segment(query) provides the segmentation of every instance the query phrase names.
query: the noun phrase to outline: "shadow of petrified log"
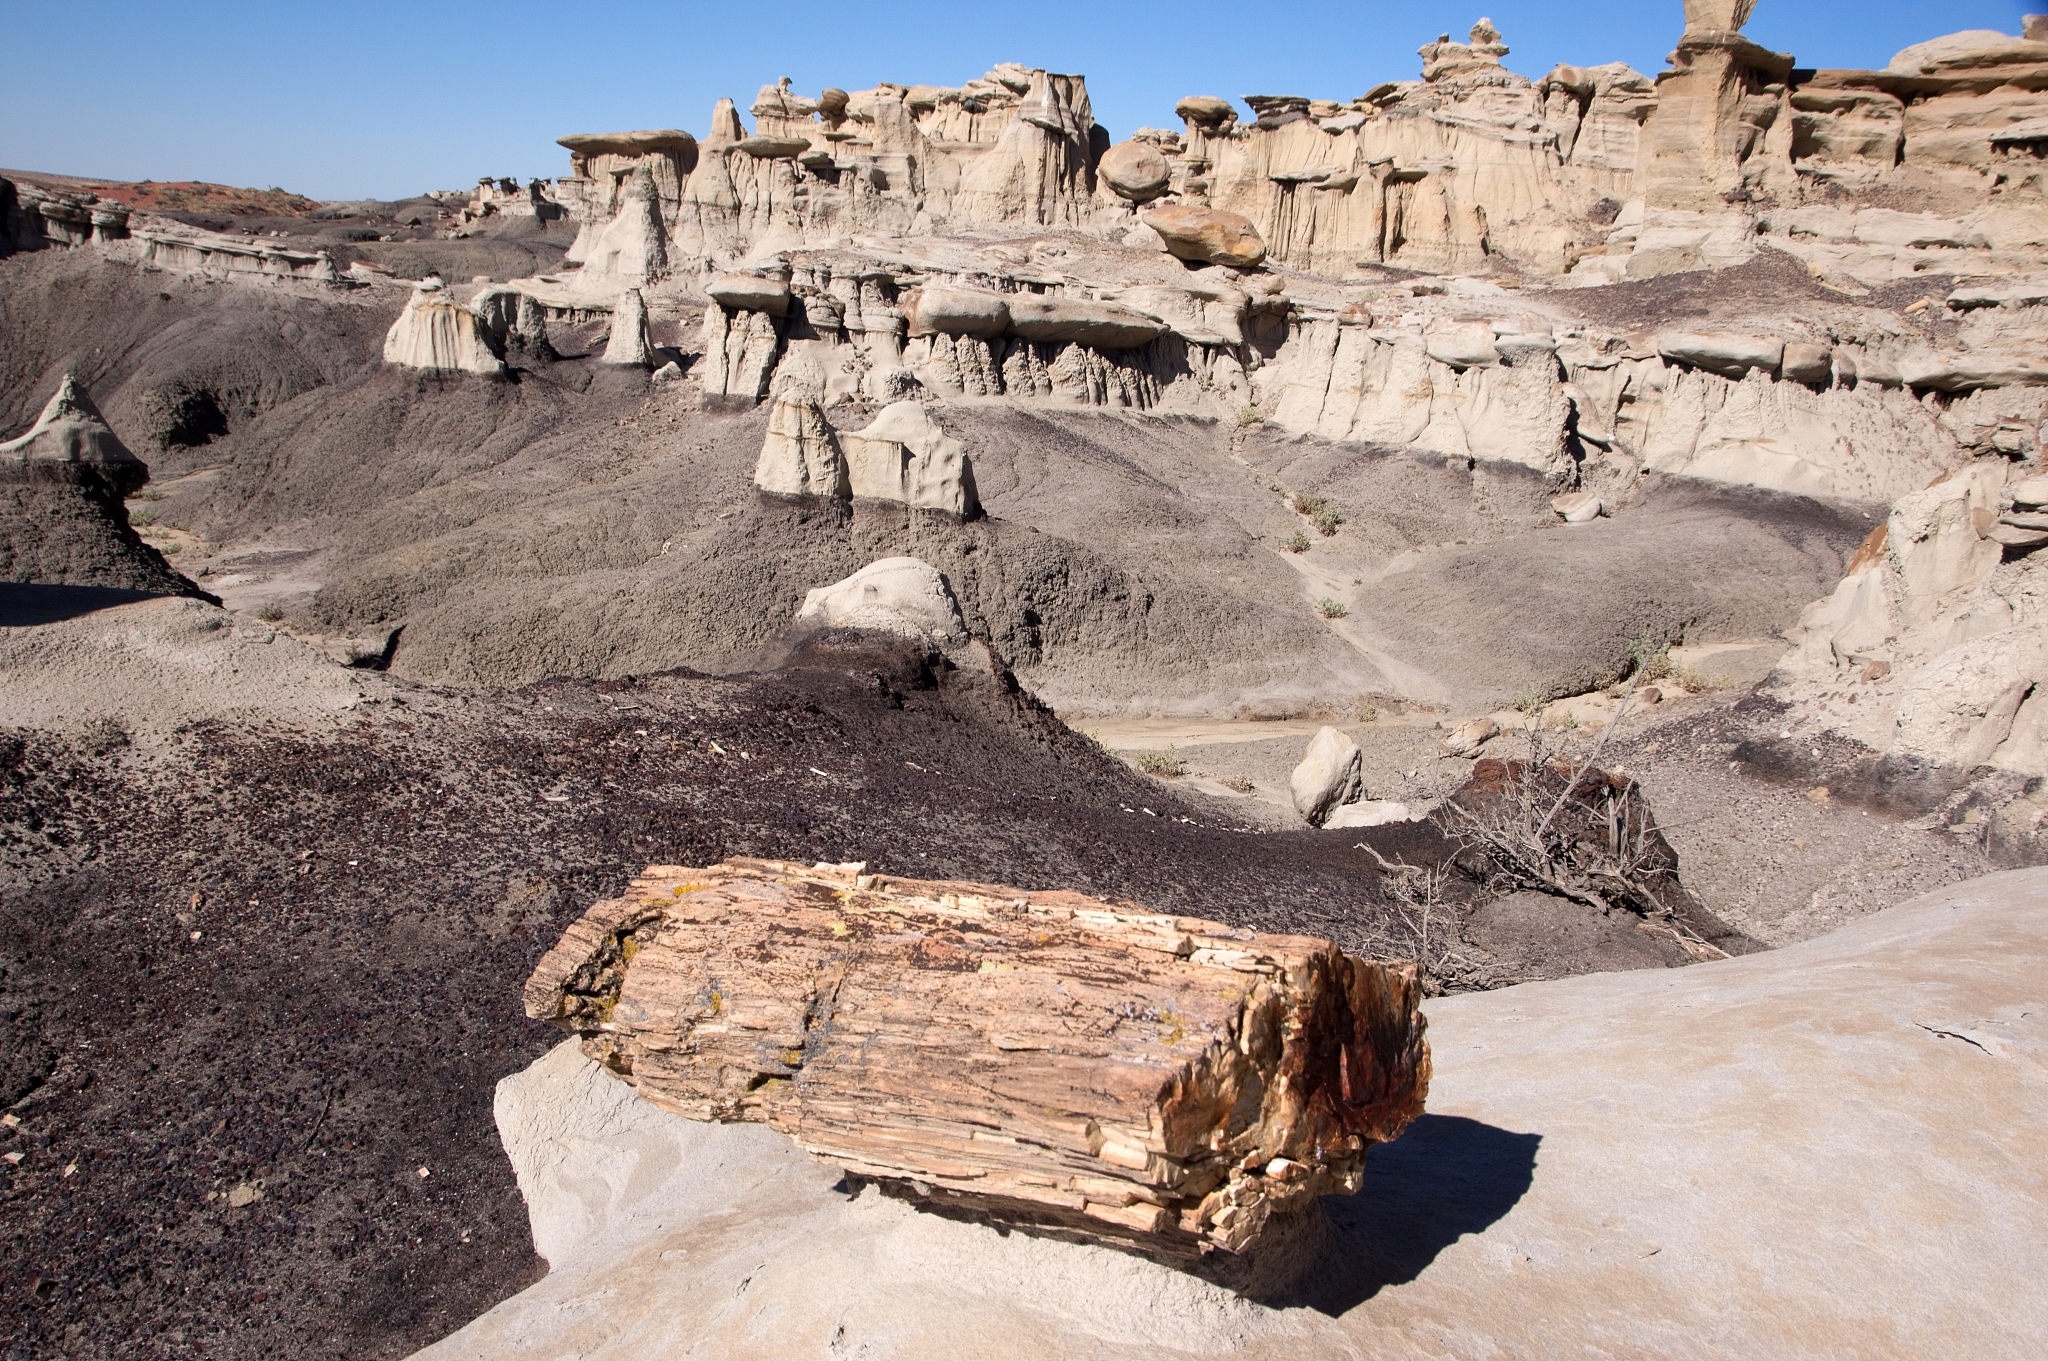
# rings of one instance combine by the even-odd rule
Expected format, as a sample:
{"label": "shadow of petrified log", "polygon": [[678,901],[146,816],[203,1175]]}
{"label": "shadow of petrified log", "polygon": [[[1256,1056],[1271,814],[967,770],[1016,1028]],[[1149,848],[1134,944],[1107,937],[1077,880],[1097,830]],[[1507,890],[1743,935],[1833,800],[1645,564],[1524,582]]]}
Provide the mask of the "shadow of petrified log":
{"label": "shadow of petrified log", "polygon": [[768,1122],[855,1180],[942,1211],[1041,1235],[1109,1245],[1196,1270],[1248,1291],[1265,1289],[1265,1264],[1315,1256],[1295,1242],[1321,1223],[1318,1198],[1356,1190],[1369,1147],[1396,1137],[1421,1111],[1430,1069],[1415,966],[1358,961],[1318,938],[1270,935],[1073,894],[867,875],[859,865],[802,866],[736,858],[708,868],[653,866],[621,898],[596,904],[540,963],[526,989],[527,1012],[583,1034],[586,1050],[659,1106],[694,1119]]}

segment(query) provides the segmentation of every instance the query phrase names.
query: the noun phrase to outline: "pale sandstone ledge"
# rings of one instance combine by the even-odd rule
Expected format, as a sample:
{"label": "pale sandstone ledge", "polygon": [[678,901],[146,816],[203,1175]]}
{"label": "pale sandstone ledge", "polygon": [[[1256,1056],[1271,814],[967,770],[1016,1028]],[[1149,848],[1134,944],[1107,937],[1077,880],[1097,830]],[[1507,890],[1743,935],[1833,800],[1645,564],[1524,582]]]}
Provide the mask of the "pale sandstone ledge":
{"label": "pale sandstone ledge", "polygon": [[1436,1067],[1429,1115],[1368,1159],[1359,1195],[1332,1203],[1332,1235],[1295,1308],[1269,1309],[1139,1259],[942,1220],[867,1192],[850,1199],[782,1137],[756,1126],[707,1127],[655,1110],[567,1046],[500,1085],[497,1112],[551,1275],[419,1355],[437,1361],[578,1355],[588,1360],[686,1354],[989,1358],[1186,1356],[1452,1358],[1632,1354],[1684,1359],[2023,1356],[2048,1329],[2048,1214],[2037,1171],[2048,1156],[2048,1036],[2036,985],[2048,967],[2048,870],[1992,875],[1903,904],[1804,945],[1683,970],[1597,975],[1427,1003]]}

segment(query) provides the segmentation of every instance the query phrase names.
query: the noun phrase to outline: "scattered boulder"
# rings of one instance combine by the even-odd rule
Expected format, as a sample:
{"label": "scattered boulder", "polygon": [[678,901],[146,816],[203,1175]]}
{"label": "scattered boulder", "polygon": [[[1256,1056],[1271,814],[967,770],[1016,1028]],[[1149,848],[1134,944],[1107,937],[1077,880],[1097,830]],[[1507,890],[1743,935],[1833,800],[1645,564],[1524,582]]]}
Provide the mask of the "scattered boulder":
{"label": "scattered boulder", "polygon": [[1592,522],[1605,512],[1604,502],[1595,492],[1581,490],[1551,498],[1551,508],[1568,524],[1580,524]]}
{"label": "scattered boulder", "polygon": [[1335,808],[1358,799],[1362,792],[1362,752],[1354,741],[1336,728],[1325,725],[1311,740],[1302,759],[1289,778],[1294,809],[1312,826],[1323,826]]}
{"label": "scattered boulder", "polygon": [[1170,182],[1170,171],[1158,148],[1149,142],[1132,140],[1117,144],[1105,152],[1097,167],[1098,175],[1119,197],[1134,203],[1147,203],[1165,192]]}
{"label": "scattered boulder", "polygon": [[1147,210],[1142,220],[1160,234],[1171,254],[1181,259],[1253,270],[1266,259],[1266,244],[1251,220],[1233,212],[1187,205],[1161,205]]}
{"label": "scattered boulder", "polygon": [[1343,804],[1334,809],[1322,824],[1325,829],[1347,829],[1375,827],[1414,820],[1407,803],[1387,800],[1364,800]]}
{"label": "scattered boulder", "polygon": [[488,377],[502,377],[507,371],[490,335],[474,312],[446,294],[439,280],[430,278],[415,288],[403,310],[388,332],[383,347],[384,362],[398,366],[442,373],[465,372]]}
{"label": "scattered boulder", "polygon": [[809,591],[796,617],[801,622],[814,622],[826,627],[862,629],[933,643],[963,642],[968,635],[957,603],[942,573],[916,557],[891,557],[873,562],[842,581]]}
{"label": "scattered boulder", "polygon": [[1487,742],[1500,734],[1501,729],[1498,723],[1489,717],[1484,716],[1465,721],[1449,731],[1443,739],[1441,745],[1444,752],[1449,756],[1464,757],[1476,755]]}
{"label": "scattered boulder", "polygon": [[1833,349],[1829,346],[1808,342],[1787,342],[1783,350],[1780,373],[1788,381],[1813,384],[1827,383],[1831,378],[1833,370]]}

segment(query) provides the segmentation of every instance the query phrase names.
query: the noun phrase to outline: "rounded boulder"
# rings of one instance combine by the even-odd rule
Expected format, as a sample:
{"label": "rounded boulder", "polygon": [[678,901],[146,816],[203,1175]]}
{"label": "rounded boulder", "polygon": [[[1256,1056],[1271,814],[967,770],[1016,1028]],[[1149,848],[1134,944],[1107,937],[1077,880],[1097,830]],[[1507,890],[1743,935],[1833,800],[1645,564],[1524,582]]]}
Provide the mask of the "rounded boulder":
{"label": "rounded boulder", "polygon": [[1098,165],[1098,175],[1119,197],[1134,203],[1148,202],[1165,192],[1170,181],[1170,173],[1165,159],[1153,143],[1131,140],[1112,146],[1102,157]]}

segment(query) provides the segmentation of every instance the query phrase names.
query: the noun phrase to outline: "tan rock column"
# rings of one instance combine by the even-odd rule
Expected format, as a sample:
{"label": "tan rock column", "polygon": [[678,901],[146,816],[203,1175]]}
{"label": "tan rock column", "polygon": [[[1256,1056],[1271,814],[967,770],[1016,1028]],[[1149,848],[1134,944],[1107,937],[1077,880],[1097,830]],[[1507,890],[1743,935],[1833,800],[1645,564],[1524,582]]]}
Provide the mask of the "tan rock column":
{"label": "tan rock column", "polygon": [[1705,212],[1727,211],[1733,192],[1743,187],[1749,160],[1763,150],[1768,129],[1785,116],[1786,82],[1795,60],[1791,55],[1773,52],[1740,35],[1739,28],[1754,7],[1754,0],[1686,0],[1687,28],[1671,58],[1672,68],[1657,77],[1657,108],[1649,128],[1650,154],[1644,179],[1647,207]]}

